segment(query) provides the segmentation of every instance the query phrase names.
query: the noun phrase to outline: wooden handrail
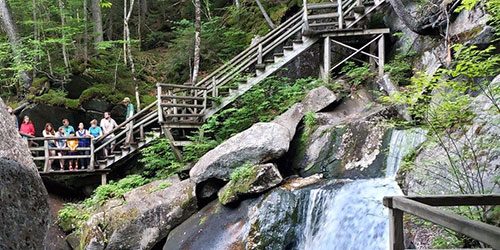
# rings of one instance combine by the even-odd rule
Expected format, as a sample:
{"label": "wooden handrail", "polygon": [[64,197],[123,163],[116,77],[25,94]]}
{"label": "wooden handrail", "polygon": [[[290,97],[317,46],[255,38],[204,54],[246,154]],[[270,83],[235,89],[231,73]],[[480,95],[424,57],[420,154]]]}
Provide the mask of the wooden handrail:
{"label": "wooden handrail", "polygon": [[291,24],[295,22],[302,17],[302,12],[299,12],[286,21],[275,29],[272,30],[262,38],[261,38],[259,43],[250,46],[239,54],[231,59],[231,60],[223,65],[199,82],[194,85],[199,86],[203,85],[206,86],[210,84],[210,82],[214,76],[220,76],[228,70],[232,68],[246,58],[253,56],[253,53],[257,51],[260,43],[264,44],[272,41],[276,35],[289,28]]}
{"label": "wooden handrail", "polygon": [[183,89],[191,89],[202,90],[206,90],[206,88],[204,87],[188,85],[183,85],[169,84],[159,83],[157,84],[163,88],[170,89],[178,88]]}
{"label": "wooden handrail", "polygon": [[403,237],[403,213],[407,213],[412,214],[426,220],[445,227],[470,237],[491,246],[495,249],[500,249],[500,228],[478,221],[472,220],[467,218],[423,203],[425,202],[439,206],[462,206],[491,205],[500,205],[500,195],[493,194],[491,195],[471,195],[449,196],[408,197],[400,196],[388,197],[384,197],[384,205],[390,209],[390,250],[404,250]]}
{"label": "wooden handrail", "polygon": [[109,136],[115,132],[119,130],[129,123],[145,113],[149,110],[156,106],[158,104],[155,102],[153,102],[131,117],[127,119],[112,130],[108,133],[105,134],[97,140],[97,142],[101,142],[102,141]]}
{"label": "wooden handrail", "polygon": [[49,136],[45,137],[36,137],[28,138],[26,139],[35,141],[50,140],[60,140],[83,139],[89,139],[93,137],[89,136],[82,136],[66,137],[52,136]]}

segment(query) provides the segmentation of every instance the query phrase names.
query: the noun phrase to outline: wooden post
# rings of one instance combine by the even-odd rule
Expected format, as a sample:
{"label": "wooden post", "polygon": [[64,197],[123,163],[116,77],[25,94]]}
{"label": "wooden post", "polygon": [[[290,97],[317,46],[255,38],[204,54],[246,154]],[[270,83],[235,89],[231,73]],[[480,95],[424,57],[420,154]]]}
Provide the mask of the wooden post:
{"label": "wooden post", "polygon": [[378,42],[378,53],[379,63],[378,67],[379,67],[378,71],[379,77],[383,77],[384,73],[385,55],[385,44],[384,35],[382,34]]}
{"label": "wooden post", "polygon": [[48,140],[44,140],[44,163],[45,161],[44,168],[44,172],[49,172],[50,167],[51,169],[50,158],[49,145]]}
{"label": "wooden post", "polygon": [[204,113],[206,111],[207,107],[207,90],[204,90],[203,93],[203,108],[201,113]]}
{"label": "wooden post", "polygon": [[304,22],[303,27],[303,31],[305,31],[309,30],[308,16],[307,9],[307,0],[303,0],[303,20]]}
{"label": "wooden post", "polygon": [[328,36],[324,38],[324,42],[323,61],[323,68],[324,68],[322,77],[324,82],[326,83],[330,80],[329,79],[331,64],[331,40],[330,36]]}
{"label": "wooden post", "polygon": [[218,96],[217,82],[215,77],[215,75],[212,79],[212,97],[217,98],[215,97],[219,97]]}
{"label": "wooden post", "polygon": [[344,20],[342,6],[342,0],[338,0],[338,29],[343,29],[343,26]]}
{"label": "wooden post", "polygon": [[[94,145],[94,141],[91,137],[90,140],[90,157],[89,170],[92,170],[93,172],[94,168],[95,158],[95,154],[94,149],[95,151]],[[112,153],[110,152],[109,152],[110,154]]]}
{"label": "wooden post", "polygon": [[162,88],[160,84],[158,82],[157,87],[157,106],[158,118],[158,122],[161,123],[163,122],[163,114],[161,106],[161,102]]}
{"label": "wooden post", "polygon": [[101,174],[101,185],[106,185],[107,183],[107,174],[103,173],[105,174]]}
{"label": "wooden post", "polygon": [[389,208],[389,223],[390,245],[390,250],[404,250],[404,246],[403,225],[403,213],[401,210],[397,209]]}
{"label": "wooden post", "polygon": [[263,64],[263,49],[262,42],[261,44],[259,40],[258,49],[258,53],[257,64]]}
{"label": "wooden post", "polygon": [[183,159],[181,151],[174,145],[175,140],[170,130],[170,128],[165,128],[167,127],[162,126],[162,129],[164,134],[169,141],[171,148],[174,154],[179,162],[183,162]]}

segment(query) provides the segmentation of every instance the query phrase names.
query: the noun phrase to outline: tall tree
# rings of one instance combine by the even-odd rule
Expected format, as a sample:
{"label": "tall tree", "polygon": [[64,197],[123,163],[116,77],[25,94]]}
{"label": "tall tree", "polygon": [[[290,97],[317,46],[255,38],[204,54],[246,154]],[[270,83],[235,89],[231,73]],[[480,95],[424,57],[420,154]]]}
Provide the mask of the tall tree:
{"label": "tall tree", "polygon": [[70,66],[69,58],[68,56],[66,42],[66,26],[65,21],[64,4],[62,0],[60,0],[58,1],[59,5],[60,14],[61,22],[61,30],[62,46],[62,50],[63,58],[66,69],[67,70],[69,70]]}
{"label": "tall tree", "polygon": [[18,74],[21,80],[24,84],[24,93],[31,87],[32,83],[32,78],[28,72],[25,68],[26,62],[25,57],[22,51],[22,44],[20,38],[19,32],[16,24],[13,18],[10,7],[6,1],[7,0],[0,0],[0,17],[2,24],[3,28],[7,34],[8,39],[14,56],[15,62],[18,68]]}
{"label": "tall tree", "polygon": [[194,50],[193,69],[191,83],[192,85],[196,84],[198,78],[200,59],[201,36],[201,5],[200,0],[194,0],[195,12],[195,45]]}
{"label": "tall tree", "polygon": [[255,0],[266,21],[271,28],[272,29],[276,28],[275,27],[274,23],[272,21],[268,15],[266,11],[260,1],[261,0]]}
{"label": "tall tree", "polygon": [[85,67],[87,66],[88,62],[88,27],[87,29],[88,21],[88,13],[87,4],[88,0],[83,0],[84,21],[84,63]]}
{"label": "tall tree", "polygon": [[131,49],[131,42],[129,25],[129,21],[133,11],[134,4],[134,0],[130,0],[129,4],[129,8],[127,12],[127,0],[124,0],[124,27],[125,49],[126,47],[125,53],[132,72],[132,74],[135,90],[135,95],[137,103],[137,111],[140,111],[140,104],[138,87],[137,80],[135,65],[132,54]]}
{"label": "tall tree", "polygon": [[99,43],[103,41],[103,30],[102,15],[100,3],[100,0],[91,0],[91,7],[94,36],[94,42],[96,47],[97,47]]}

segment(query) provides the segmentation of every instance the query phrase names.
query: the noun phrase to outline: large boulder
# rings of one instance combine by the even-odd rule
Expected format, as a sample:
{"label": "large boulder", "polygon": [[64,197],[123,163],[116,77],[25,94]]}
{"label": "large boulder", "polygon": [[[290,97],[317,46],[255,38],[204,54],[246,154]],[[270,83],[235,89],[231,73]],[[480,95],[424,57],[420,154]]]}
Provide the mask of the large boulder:
{"label": "large boulder", "polygon": [[21,138],[17,131],[13,122],[8,115],[5,104],[0,98],[0,188],[0,249],[43,249],[44,242],[46,235],[49,218],[49,208],[47,200],[47,192],[43,184],[26,143]]}
{"label": "large boulder", "polygon": [[252,194],[256,194],[261,193],[267,190],[280,184],[283,179],[279,171],[275,165],[269,162],[268,164],[251,166],[245,169],[246,175],[244,176],[240,176],[240,178],[232,180],[226,184],[223,188],[219,190],[219,201],[224,205],[238,200],[242,196]]}
{"label": "large boulder", "polygon": [[232,137],[204,155],[199,160],[190,171],[190,177],[194,182],[199,183],[213,178],[222,180],[229,181],[231,174],[235,168],[242,166],[247,163],[250,164],[260,164],[283,156],[288,150],[291,139],[288,128],[275,123],[257,123],[248,129]]}
{"label": "large boulder", "polygon": [[150,249],[167,236],[170,231],[197,211],[197,201],[195,195],[195,184],[189,180],[185,180],[163,189],[157,190],[150,185],[158,185],[158,182],[149,184],[137,190],[138,194],[130,194],[126,195],[126,202],[120,205],[112,207],[94,215],[89,219],[82,229],[82,236],[81,243],[88,249]]}

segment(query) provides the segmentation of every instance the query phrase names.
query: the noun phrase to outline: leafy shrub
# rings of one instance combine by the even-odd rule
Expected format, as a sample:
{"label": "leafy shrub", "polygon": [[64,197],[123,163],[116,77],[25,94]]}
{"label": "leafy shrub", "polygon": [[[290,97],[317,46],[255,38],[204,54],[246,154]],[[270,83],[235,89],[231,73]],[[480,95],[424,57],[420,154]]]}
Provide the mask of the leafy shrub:
{"label": "leafy shrub", "polygon": [[48,92],[40,96],[31,96],[31,97],[34,101],[43,103],[56,106],[60,106],[72,109],[74,109],[78,108],[79,104],[78,100],[67,98],[67,93],[61,90],[49,90]]}
{"label": "leafy shrub", "polygon": [[413,73],[413,59],[417,53],[413,50],[409,50],[408,52],[396,54],[394,58],[388,63],[384,66],[384,70],[388,73],[392,81],[397,85],[401,86],[410,84],[410,80]]}
{"label": "leafy shrub", "polygon": [[255,170],[253,169],[253,165],[249,163],[247,163],[242,166],[235,169],[232,173],[230,179],[231,177],[231,181],[236,182],[246,179],[250,177],[255,174]]}
{"label": "leafy shrub", "polygon": [[138,161],[144,164],[144,170],[142,175],[149,178],[165,178],[172,175],[177,173],[179,169],[183,168],[183,164],[179,163],[176,158],[173,152],[171,151],[169,141],[165,138],[156,138],[149,146],[141,150],[142,158]]}
{"label": "leafy shrub", "polygon": [[130,175],[126,177],[118,181],[119,182],[110,181],[109,184],[99,186],[94,192],[92,199],[97,203],[101,204],[105,201],[110,198],[117,198],[122,197],[127,192],[133,189],[147,184],[149,180],[139,175]]}
{"label": "leafy shrub", "polygon": [[356,65],[354,62],[348,61],[350,62],[346,62],[345,66],[341,69],[340,74],[344,74],[350,86],[351,90],[351,91],[355,90],[361,85],[368,82],[370,80],[374,78],[375,74],[371,69],[370,70],[371,65],[366,63],[361,66]]}

